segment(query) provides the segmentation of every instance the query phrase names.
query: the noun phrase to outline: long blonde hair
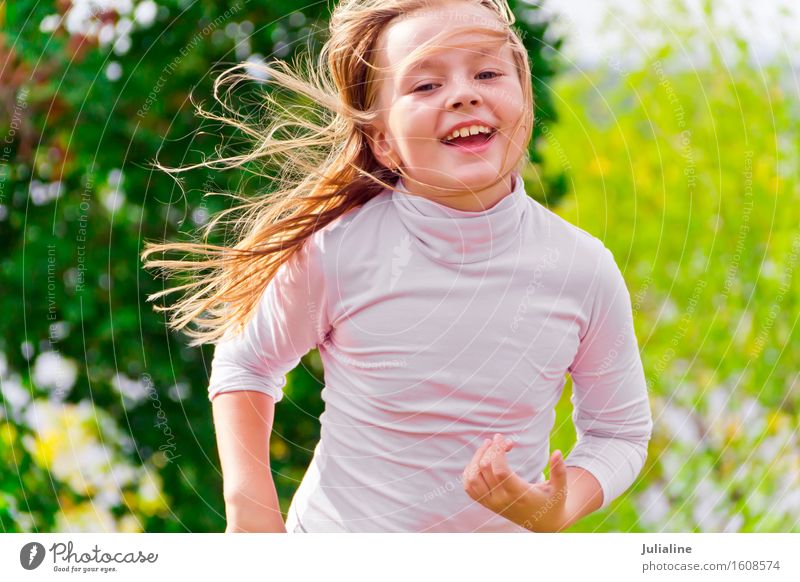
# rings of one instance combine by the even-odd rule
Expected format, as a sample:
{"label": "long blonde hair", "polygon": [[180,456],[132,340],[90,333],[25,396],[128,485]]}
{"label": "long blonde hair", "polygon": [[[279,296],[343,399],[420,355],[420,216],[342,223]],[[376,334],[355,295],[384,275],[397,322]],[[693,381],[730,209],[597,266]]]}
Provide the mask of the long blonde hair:
{"label": "long blonde hair", "polygon": [[[394,18],[419,9],[432,9],[430,0],[341,0],[331,15],[328,39],[320,51],[317,67],[307,66],[307,78],[280,59],[259,66],[240,64],[226,70],[215,80],[213,96],[232,116],[222,115],[198,108],[199,115],[235,127],[255,142],[255,148],[242,155],[234,155],[179,168],[157,167],[171,174],[200,167],[230,169],[254,162],[277,163],[276,190],[248,198],[232,194],[239,204],[214,215],[204,229],[204,242],[146,243],[142,256],[146,268],[155,268],[165,275],[173,273],[189,278],[189,282],[149,295],[149,302],[174,292],[184,292],[183,298],[169,306],[154,306],[154,310],[169,312],[169,326],[194,338],[189,345],[212,343],[230,333],[237,333],[250,317],[261,293],[281,265],[300,249],[310,235],[394,185],[403,170],[384,167],[373,155],[365,128],[376,119],[375,46],[380,33]],[[220,96],[225,83],[255,78],[267,79],[320,105],[319,122],[283,107],[277,97],[265,92],[264,103],[270,122],[266,129],[255,127],[229,108]],[[486,7],[496,13],[503,38],[510,44],[528,109],[520,124],[527,132],[527,145],[533,132],[533,97],[528,53],[513,25],[516,19],[505,0],[467,0]],[[232,246],[208,244],[208,237],[220,223],[231,226],[236,242]],[[177,252],[188,259],[147,259],[156,253]],[[278,138],[278,131],[299,127],[307,133],[288,131],[288,137]],[[528,161],[527,148],[518,168]]]}

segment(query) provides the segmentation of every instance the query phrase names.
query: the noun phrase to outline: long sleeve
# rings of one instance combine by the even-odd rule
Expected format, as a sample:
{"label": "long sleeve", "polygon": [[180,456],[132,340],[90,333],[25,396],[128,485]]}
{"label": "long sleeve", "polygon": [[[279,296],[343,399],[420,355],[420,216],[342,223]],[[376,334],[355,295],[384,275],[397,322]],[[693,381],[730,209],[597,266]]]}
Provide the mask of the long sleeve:
{"label": "long sleeve", "polygon": [[324,340],[329,328],[321,250],[312,235],[290,259],[282,264],[263,292],[252,316],[242,332],[232,337],[226,337],[216,345],[212,362],[208,393],[210,401],[219,393],[246,390],[262,392],[272,396],[276,402],[282,399],[287,373],[297,366],[301,357]]}
{"label": "long sleeve", "polygon": [[594,294],[590,315],[575,358],[569,369],[573,382],[573,418],[577,435],[577,443],[565,460],[566,466],[577,466],[588,470],[598,479],[603,491],[603,509],[607,506],[631,485],[643,467],[652,430],[652,420],[645,378],[634,329],[630,296],[623,277],[610,251],[603,246],[597,270],[594,274]]}

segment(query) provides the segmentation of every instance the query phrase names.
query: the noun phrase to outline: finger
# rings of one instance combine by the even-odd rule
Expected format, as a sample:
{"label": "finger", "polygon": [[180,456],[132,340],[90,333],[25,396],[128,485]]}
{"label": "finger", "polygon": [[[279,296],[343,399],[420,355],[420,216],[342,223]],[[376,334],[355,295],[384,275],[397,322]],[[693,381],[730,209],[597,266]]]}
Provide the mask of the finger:
{"label": "finger", "polygon": [[499,433],[494,435],[490,446],[485,452],[479,463],[480,471],[491,489],[494,489],[500,486],[499,480],[495,475],[493,469],[493,462],[503,451],[502,437]]}
{"label": "finger", "polygon": [[489,487],[482,475],[481,475],[479,467],[479,462],[485,452],[491,444],[490,439],[485,439],[481,446],[476,451],[467,466],[464,472],[464,486],[465,490],[472,485],[478,485],[480,490],[484,490],[484,493],[488,493]]}
{"label": "finger", "polygon": [[490,489],[483,476],[481,475],[478,464],[485,451],[491,444],[490,439],[485,439],[481,446],[477,449],[470,462],[464,472],[464,488],[471,498],[478,501],[485,497],[490,495]]}
{"label": "finger", "polygon": [[479,471],[479,461],[483,456],[485,452],[491,445],[491,439],[485,439],[482,444],[475,452],[472,458],[468,464],[466,469],[472,469],[474,473]]}
{"label": "finger", "polygon": [[516,444],[511,438],[505,438],[502,434],[497,433],[500,440],[501,447],[505,452],[509,452]]}
{"label": "finger", "polygon": [[513,473],[509,467],[506,455],[506,448],[499,448],[498,454],[494,456],[491,463],[493,475],[498,481],[498,483],[501,487],[508,488]]}
{"label": "finger", "polygon": [[472,499],[480,503],[484,503],[491,496],[491,492],[488,486],[482,476],[479,474],[467,483],[465,483],[464,490]]}
{"label": "finger", "polygon": [[481,501],[483,497],[489,498],[491,494],[491,489],[480,471],[476,471],[470,478],[465,481],[464,489],[469,493],[471,497],[477,501]]}
{"label": "finger", "polygon": [[476,464],[482,457],[485,451],[490,447],[492,443],[491,439],[486,438],[481,445],[476,451],[472,458],[472,462]]}
{"label": "finger", "polygon": [[566,466],[562,454],[560,450],[557,450],[552,453],[550,464],[550,483],[557,491],[559,490],[566,489],[567,481]]}

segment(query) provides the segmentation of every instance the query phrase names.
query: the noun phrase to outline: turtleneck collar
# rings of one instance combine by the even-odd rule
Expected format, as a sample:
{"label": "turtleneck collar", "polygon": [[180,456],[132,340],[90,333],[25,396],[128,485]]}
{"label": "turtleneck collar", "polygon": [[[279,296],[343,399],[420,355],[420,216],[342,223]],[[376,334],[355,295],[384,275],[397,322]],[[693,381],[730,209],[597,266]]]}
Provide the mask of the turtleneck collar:
{"label": "turtleneck collar", "polygon": [[475,263],[489,259],[504,251],[518,238],[522,220],[527,204],[524,182],[516,172],[513,176],[514,184],[513,190],[488,210],[478,211],[465,211],[452,208],[427,198],[409,193],[401,178],[396,184],[397,191],[392,191],[392,200],[404,225],[417,240],[422,251],[437,262],[456,264]]}

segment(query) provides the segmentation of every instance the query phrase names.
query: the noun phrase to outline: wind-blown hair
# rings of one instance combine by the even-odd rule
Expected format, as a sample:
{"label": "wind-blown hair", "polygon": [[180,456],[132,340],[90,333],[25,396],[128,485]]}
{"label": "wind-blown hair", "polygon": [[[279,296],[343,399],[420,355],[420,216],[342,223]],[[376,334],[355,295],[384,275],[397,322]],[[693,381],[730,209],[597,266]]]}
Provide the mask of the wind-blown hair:
{"label": "wind-blown hair", "polygon": [[[168,326],[194,338],[189,345],[212,343],[229,334],[238,333],[250,317],[263,291],[280,266],[315,232],[378,195],[385,188],[393,189],[404,168],[385,168],[373,154],[367,129],[381,113],[376,106],[376,41],[389,22],[417,10],[434,10],[446,3],[427,0],[341,0],[331,15],[328,38],[322,48],[316,66],[295,67],[281,60],[255,65],[248,63],[229,68],[215,80],[213,95],[227,113],[217,114],[198,107],[199,115],[234,127],[252,140],[254,147],[241,155],[226,156],[181,168],[156,167],[171,174],[198,168],[231,169],[255,162],[276,168],[273,191],[248,197],[230,194],[239,203],[213,216],[203,230],[205,242],[146,243],[142,257],[145,267],[156,269],[166,276],[173,274],[190,281],[149,295],[149,302],[178,291],[184,295],[171,306],[154,306],[154,310],[169,312]],[[457,34],[475,30],[510,44],[528,110],[516,128],[527,132],[526,146],[519,156],[518,172],[528,160],[527,147],[533,132],[533,95],[528,54],[514,26],[515,18],[505,0],[453,0],[481,5],[493,11],[496,22],[467,23],[456,28]],[[227,84],[260,78],[291,91],[320,107],[311,114],[291,110],[280,103],[281,92],[263,93],[266,128],[258,127],[226,103],[221,89]],[[209,235],[221,224],[232,228],[235,244],[209,244]],[[436,50],[435,38],[407,57],[414,60]],[[163,254],[176,252],[183,258],[167,259]]]}

